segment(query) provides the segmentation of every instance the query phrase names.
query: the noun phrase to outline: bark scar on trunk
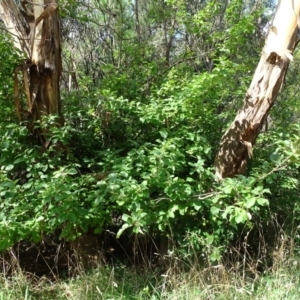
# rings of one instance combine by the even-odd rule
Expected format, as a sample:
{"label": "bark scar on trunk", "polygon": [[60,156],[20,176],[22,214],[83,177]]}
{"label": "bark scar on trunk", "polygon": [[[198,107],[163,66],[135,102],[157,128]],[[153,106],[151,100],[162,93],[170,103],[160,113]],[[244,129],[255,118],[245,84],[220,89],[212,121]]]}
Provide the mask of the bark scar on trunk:
{"label": "bark scar on trunk", "polygon": [[260,123],[257,123],[253,124],[250,122],[249,121],[249,125],[246,129],[240,136],[240,142],[245,146],[247,150],[248,158],[252,158],[253,156],[253,146],[251,140],[251,139],[253,136],[253,134],[257,134],[261,126],[260,127]]}

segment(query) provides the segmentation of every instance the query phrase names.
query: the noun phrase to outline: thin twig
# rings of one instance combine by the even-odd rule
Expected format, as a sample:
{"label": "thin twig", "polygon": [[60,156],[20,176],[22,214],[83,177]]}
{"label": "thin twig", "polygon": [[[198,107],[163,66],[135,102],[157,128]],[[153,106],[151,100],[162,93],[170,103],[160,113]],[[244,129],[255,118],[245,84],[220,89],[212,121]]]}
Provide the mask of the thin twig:
{"label": "thin twig", "polygon": [[219,194],[221,194],[221,192],[212,192],[210,193],[202,194],[194,196],[196,197],[200,200],[204,200]]}
{"label": "thin twig", "polygon": [[281,162],[278,166],[273,169],[268,173],[260,177],[259,180],[265,179],[267,177],[273,173],[280,170],[282,170],[288,165],[283,165],[292,157],[290,156],[288,157]]}

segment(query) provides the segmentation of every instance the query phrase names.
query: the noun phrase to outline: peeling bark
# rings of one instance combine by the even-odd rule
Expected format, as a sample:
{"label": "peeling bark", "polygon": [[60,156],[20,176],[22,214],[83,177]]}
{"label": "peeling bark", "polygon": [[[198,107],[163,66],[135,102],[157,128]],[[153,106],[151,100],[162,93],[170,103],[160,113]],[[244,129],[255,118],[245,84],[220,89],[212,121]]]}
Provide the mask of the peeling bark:
{"label": "peeling bark", "polygon": [[297,43],[298,21],[300,13],[300,0],[281,0],[278,5],[276,13],[271,27],[268,34],[261,58],[255,73],[251,84],[244,99],[243,105],[237,114],[235,119],[221,140],[219,150],[215,160],[216,172],[216,176],[221,179],[244,173],[246,169],[248,159],[252,157],[253,146],[259,134],[264,121],[267,116],[269,111],[274,103],[284,81],[292,55]]}
{"label": "peeling bark", "polygon": [[[22,70],[25,93],[27,100],[27,112],[31,117],[33,122],[39,120],[45,115],[54,114],[58,116],[58,120],[61,124],[61,105],[59,85],[62,69],[60,34],[60,25],[57,0],[35,0],[29,1],[25,0],[21,1],[21,5],[17,6],[15,2],[11,0],[0,0],[0,16],[9,32],[11,33],[15,46],[22,51],[23,51],[27,58],[25,62],[16,69],[15,73]],[[20,108],[20,103],[18,89],[18,76],[15,75],[15,101],[17,114],[20,121],[21,121],[20,111],[25,109]],[[39,129],[38,135],[41,142],[44,146],[48,144],[45,136],[46,132]]]}

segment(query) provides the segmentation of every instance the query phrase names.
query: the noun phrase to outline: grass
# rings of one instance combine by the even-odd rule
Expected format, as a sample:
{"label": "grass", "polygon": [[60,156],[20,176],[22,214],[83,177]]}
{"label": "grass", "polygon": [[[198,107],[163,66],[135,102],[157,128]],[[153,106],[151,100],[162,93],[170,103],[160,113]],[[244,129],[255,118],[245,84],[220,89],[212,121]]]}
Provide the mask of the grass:
{"label": "grass", "polygon": [[262,254],[259,259],[253,258],[246,248],[248,241],[244,238],[242,244],[236,244],[235,248],[230,248],[227,253],[228,257],[224,256],[221,262],[213,264],[209,261],[197,261],[197,254],[192,247],[188,256],[177,254],[175,250],[167,253],[155,268],[145,267],[126,267],[122,265],[99,266],[86,272],[77,259],[76,274],[72,278],[51,280],[45,277],[38,278],[32,274],[22,271],[18,265],[18,261],[13,251],[4,259],[0,260],[3,272],[0,276],[0,300],[31,300],[35,299],[44,300],[150,300],[229,300],[286,300],[300,299],[300,259],[296,258],[300,255],[299,241],[282,233],[275,238],[276,242],[272,248],[265,248],[261,234],[260,241],[261,247],[258,252]]}
{"label": "grass", "polygon": [[99,267],[89,272],[83,272],[76,277],[65,281],[56,280],[55,282],[45,278],[37,278],[16,269],[12,276],[1,275],[0,280],[0,300],[34,299],[47,300],[61,300],[65,299],[72,300],[119,300],[123,299],[134,300],[156,300],[160,299],[167,300],[186,299],[190,300],[209,299],[225,300],[230,299],[238,300],[253,299],[265,300],[292,299],[300,299],[300,267],[297,261],[289,262],[270,270],[264,274],[246,276],[241,273],[228,270],[222,265],[217,265],[202,270],[192,269],[187,272],[179,272],[175,275],[171,268],[162,274],[144,270],[134,270],[120,266],[111,268]]}

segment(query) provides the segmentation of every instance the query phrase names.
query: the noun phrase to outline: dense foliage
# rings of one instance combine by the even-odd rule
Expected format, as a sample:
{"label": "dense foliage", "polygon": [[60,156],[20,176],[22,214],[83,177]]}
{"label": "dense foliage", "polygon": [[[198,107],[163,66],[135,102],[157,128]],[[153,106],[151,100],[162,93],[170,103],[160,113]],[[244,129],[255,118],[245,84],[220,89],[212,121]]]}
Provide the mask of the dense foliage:
{"label": "dense foliage", "polygon": [[65,71],[61,85],[63,95],[64,127],[55,124],[55,116],[48,116],[35,126],[47,126],[51,143],[48,150],[42,149],[36,137],[28,134],[27,123],[17,124],[13,104],[13,75],[15,67],[22,62],[22,56],[14,50],[6,35],[0,35],[0,101],[1,105],[0,122],[0,195],[1,199],[0,228],[0,249],[6,249],[23,239],[42,240],[45,236],[59,233],[60,237],[72,241],[89,230],[99,234],[108,228],[117,235],[161,237],[172,239],[183,249],[191,247],[210,255],[211,260],[218,260],[221,253],[243,227],[252,228],[257,220],[266,220],[276,212],[286,224],[299,218],[298,192],[300,127],[296,125],[300,114],[297,107],[298,93],[297,82],[299,61],[296,55],[285,87],[269,118],[268,128],[260,137],[246,175],[216,182],[213,164],[219,141],[238,108],[248,87],[261,50],[271,7],[262,1],[183,1],[141,0],[137,1],[92,1],[88,2],[62,1],[61,5],[64,61]]}

